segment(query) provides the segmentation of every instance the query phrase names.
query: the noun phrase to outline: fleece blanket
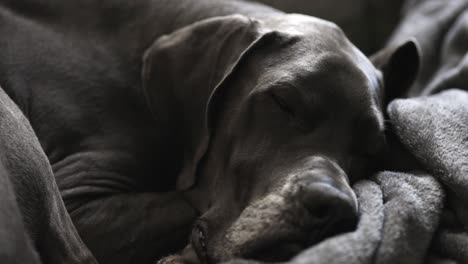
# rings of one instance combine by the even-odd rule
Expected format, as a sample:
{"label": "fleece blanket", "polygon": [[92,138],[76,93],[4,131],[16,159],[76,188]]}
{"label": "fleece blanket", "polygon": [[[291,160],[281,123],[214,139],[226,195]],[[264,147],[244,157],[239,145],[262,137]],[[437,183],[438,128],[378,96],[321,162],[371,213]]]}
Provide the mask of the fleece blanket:
{"label": "fleece blanket", "polygon": [[468,93],[460,90],[449,90],[436,95],[414,99],[396,100],[389,107],[388,111],[397,134],[405,146],[415,155],[427,172],[381,172],[369,180],[360,182],[354,186],[360,202],[361,217],[357,231],[330,239],[296,257],[295,263],[468,263],[468,235],[467,231],[468,185]]}
{"label": "fleece blanket", "polygon": [[413,98],[396,100],[389,105],[388,112],[395,133],[403,145],[416,159],[419,163],[415,168],[424,168],[416,172],[382,172],[370,179],[356,184],[355,188],[361,204],[361,220],[356,231],[326,241],[296,257],[292,262],[299,263],[468,263],[468,73],[468,1],[464,0],[411,0],[406,2],[404,9],[404,18],[389,42],[390,46],[413,36],[420,43],[421,53],[421,71],[410,93]]}
{"label": "fleece blanket", "polygon": [[428,263],[432,264],[453,263],[468,263],[468,46],[468,0],[410,0],[405,3],[403,11],[404,17],[387,45],[394,45],[413,37],[419,42],[421,51],[421,71],[409,93],[411,98],[396,100],[390,103],[387,110],[392,130],[403,149],[414,159],[413,169],[402,171],[383,171],[366,180],[359,182],[354,186],[360,205],[360,220],[355,231],[331,238],[303,252],[289,262],[296,264],[309,263],[346,264],[371,263],[381,264],[394,263]]}
{"label": "fleece blanket", "polygon": [[[348,263],[374,263],[378,264],[405,263],[468,263],[468,92],[457,89],[451,89],[435,95],[417,98],[396,100],[389,105],[388,111],[396,133],[404,145],[417,159],[426,170],[422,171],[400,172],[383,171],[369,179],[359,182],[354,186],[360,205],[360,220],[356,231],[331,238],[305,251],[289,262],[294,264],[319,263],[335,264]],[[234,262],[251,263],[248,261],[236,261]]]}
{"label": "fleece blanket", "polygon": [[421,70],[415,84],[409,92],[411,98],[396,100],[389,105],[388,112],[394,132],[405,148],[416,158],[419,171],[407,172],[382,172],[370,179],[356,184],[355,188],[361,205],[361,220],[355,232],[332,238],[312,248],[295,258],[292,262],[297,263],[468,263],[468,55],[468,0],[408,0],[403,8],[404,18],[387,45],[397,44],[409,38],[414,38],[419,42],[421,50]]}

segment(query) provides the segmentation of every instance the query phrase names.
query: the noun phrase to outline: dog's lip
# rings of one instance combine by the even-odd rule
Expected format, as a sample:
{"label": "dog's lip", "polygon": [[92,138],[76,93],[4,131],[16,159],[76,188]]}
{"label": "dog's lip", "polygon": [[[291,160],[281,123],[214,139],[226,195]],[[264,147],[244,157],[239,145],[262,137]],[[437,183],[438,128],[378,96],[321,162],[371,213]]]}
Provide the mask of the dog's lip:
{"label": "dog's lip", "polygon": [[[286,261],[296,255],[308,245],[308,239],[303,231],[293,229],[282,232],[277,232],[273,233],[269,236],[263,236],[245,246],[243,251],[242,257],[252,259],[263,261]],[[272,258],[272,252],[276,252]]]}
{"label": "dog's lip", "polygon": [[266,247],[262,250],[256,253],[252,258],[259,261],[266,262],[279,262],[288,261],[295,256],[301,252],[305,248],[303,244],[297,243],[291,242],[293,243],[282,243],[277,245],[273,245],[270,247]]}
{"label": "dog's lip", "polygon": [[191,243],[192,246],[198,258],[201,263],[208,263],[208,255],[206,241],[206,225],[207,225],[206,221],[202,220],[203,219],[198,219],[195,224],[192,230]]}
{"label": "dog's lip", "polygon": [[321,242],[326,238],[335,236],[338,232],[324,231],[328,229],[326,225],[321,227],[317,226],[302,229],[298,227],[295,228],[291,227],[281,233],[276,230],[271,235],[263,236],[245,246],[241,257],[262,261],[271,262],[277,262],[288,261],[305,249],[314,246]]}

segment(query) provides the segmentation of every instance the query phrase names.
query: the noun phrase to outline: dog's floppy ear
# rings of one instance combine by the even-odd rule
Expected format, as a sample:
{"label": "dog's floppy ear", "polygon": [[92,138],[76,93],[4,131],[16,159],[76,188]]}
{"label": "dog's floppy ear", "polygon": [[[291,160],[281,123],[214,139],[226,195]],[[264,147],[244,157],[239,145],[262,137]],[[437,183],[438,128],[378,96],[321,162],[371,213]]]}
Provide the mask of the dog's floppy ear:
{"label": "dog's floppy ear", "polygon": [[166,136],[169,141],[174,141],[169,149],[184,161],[177,180],[177,189],[185,190],[194,185],[197,166],[207,149],[210,137],[209,118],[209,107],[222,91],[222,86],[245,56],[250,51],[270,32],[263,32],[258,22],[239,15],[219,17],[204,20],[188,26],[156,40],[144,55],[143,70],[143,86],[146,98],[153,115],[158,124],[164,126],[164,130],[169,132]]}
{"label": "dog's floppy ear", "polygon": [[371,57],[371,60],[375,67],[382,71],[384,82],[384,102],[386,106],[391,100],[404,96],[406,94],[416,78],[419,70],[420,58],[419,46],[415,40],[411,39],[399,45],[394,45],[380,51]]}

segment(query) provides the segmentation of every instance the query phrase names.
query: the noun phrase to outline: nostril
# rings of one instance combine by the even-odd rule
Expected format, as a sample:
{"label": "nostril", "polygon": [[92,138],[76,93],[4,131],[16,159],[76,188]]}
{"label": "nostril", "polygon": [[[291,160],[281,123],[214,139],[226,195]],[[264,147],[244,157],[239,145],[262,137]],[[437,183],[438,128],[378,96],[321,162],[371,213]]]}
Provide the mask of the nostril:
{"label": "nostril", "polygon": [[308,212],[314,225],[332,222],[334,223],[351,221],[352,223],[357,217],[357,209],[355,205],[354,196],[344,192],[326,183],[313,183],[309,185],[303,186],[300,190],[300,196],[304,205]]}
{"label": "nostril", "polygon": [[319,204],[314,208],[309,208],[309,210],[312,216],[318,220],[322,221],[327,220],[327,219],[330,215],[330,208],[328,205],[324,204]]}

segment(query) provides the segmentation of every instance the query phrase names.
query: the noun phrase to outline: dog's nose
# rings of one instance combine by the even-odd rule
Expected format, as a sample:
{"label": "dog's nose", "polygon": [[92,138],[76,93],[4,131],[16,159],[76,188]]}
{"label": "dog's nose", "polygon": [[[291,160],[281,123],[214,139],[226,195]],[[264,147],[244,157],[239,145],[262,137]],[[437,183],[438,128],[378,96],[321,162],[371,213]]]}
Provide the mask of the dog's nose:
{"label": "dog's nose", "polygon": [[357,202],[354,194],[350,188],[338,188],[328,183],[314,182],[312,183],[306,183],[302,184],[299,193],[300,198],[311,219],[311,224],[314,228],[321,227],[326,229],[320,231],[329,235],[330,235],[348,231],[355,227],[358,219],[358,213]]}

